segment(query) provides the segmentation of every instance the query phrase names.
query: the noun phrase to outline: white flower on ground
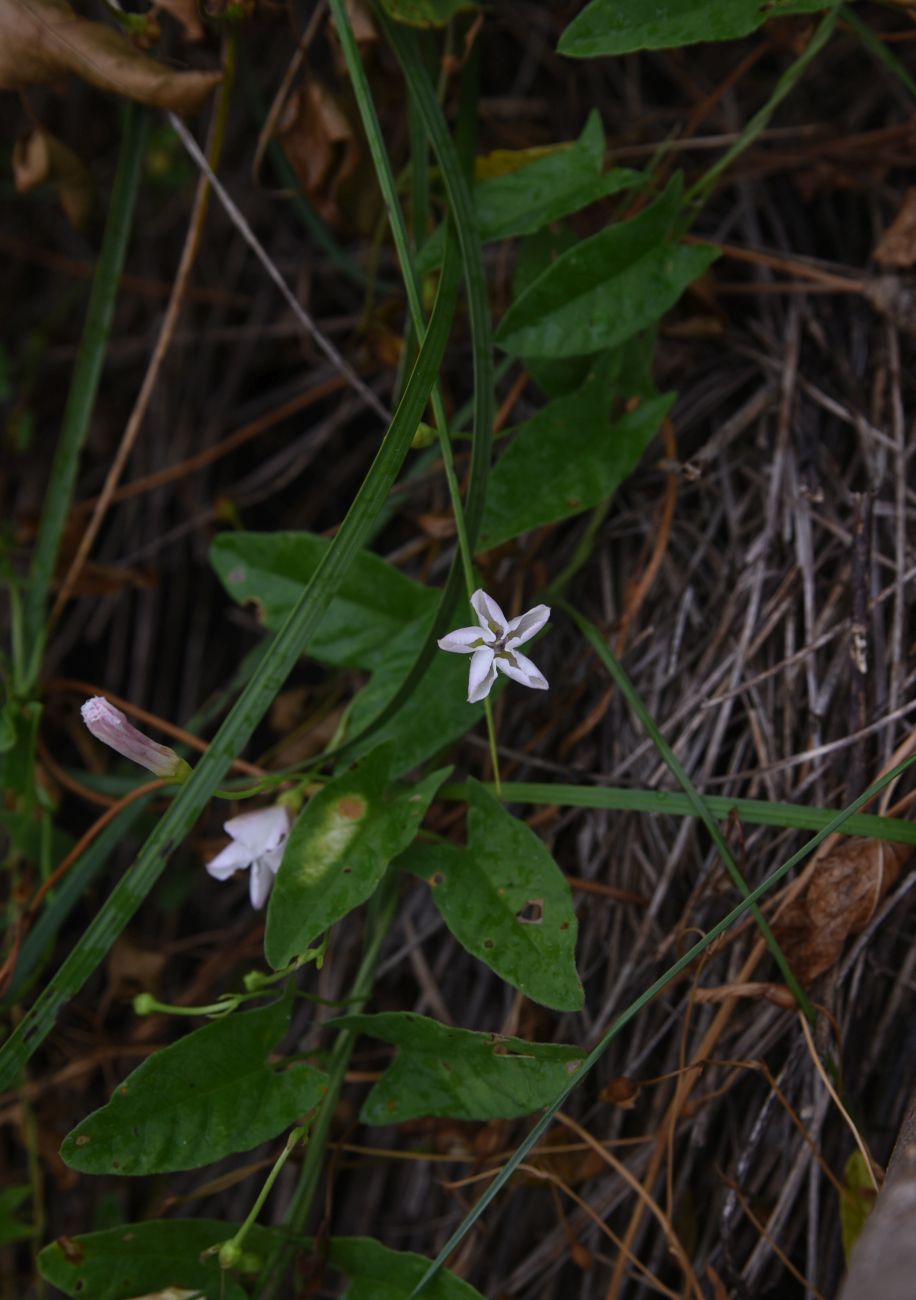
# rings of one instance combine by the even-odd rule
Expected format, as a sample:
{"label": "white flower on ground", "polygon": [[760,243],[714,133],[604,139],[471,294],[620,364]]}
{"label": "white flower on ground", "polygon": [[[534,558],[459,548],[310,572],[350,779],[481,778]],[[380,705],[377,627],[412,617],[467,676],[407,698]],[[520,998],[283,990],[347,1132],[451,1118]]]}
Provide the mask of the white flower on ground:
{"label": "white flower on ground", "polygon": [[468,702],[477,703],[487,696],[499,672],[533,689],[548,689],[548,683],[532,661],[517,649],[536,634],[550,618],[550,608],[542,604],[511,620],[507,620],[500,606],[480,588],[473,595],[470,602],[478,619],[479,626],[456,629],[439,640],[438,645],[443,650],[471,655]]}
{"label": "white flower on ground", "polygon": [[224,824],[224,830],[231,836],[231,843],[206,865],[207,873],[219,880],[227,880],[238,870],[250,869],[249,888],[251,904],[256,909],[261,908],[269,895],[276,874],[280,866],[291,823],[291,814],[285,806],[279,804],[238,815]]}
{"label": "white flower on ground", "polygon": [[98,739],[121,755],[151,771],[158,777],[172,781],[184,781],[191,771],[190,766],[172,749],[156,742],[133,726],[124,713],[102,697],[92,697],[81,706],[82,718],[89,731]]}

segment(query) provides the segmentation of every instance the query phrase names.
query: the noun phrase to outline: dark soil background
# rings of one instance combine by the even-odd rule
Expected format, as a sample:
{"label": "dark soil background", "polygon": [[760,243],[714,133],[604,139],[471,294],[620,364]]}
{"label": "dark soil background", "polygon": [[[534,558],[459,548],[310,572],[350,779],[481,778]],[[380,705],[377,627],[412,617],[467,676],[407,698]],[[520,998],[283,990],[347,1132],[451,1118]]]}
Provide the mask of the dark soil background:
{"label": "dark soil background", "polygon": [[[730,169],[693,229],[727,251],[663,323],[655,368],[658,387],[678,389],[669,441],[660,436],[617,496],[567,594],[606,631],[660,727],[703,792],[840,808],[907,751],[913,704],[911,418],[916,235],[899,225],[890,263],[873,255],[915,183],[916,113],[910,92],[842,26],[756,143]],[[832,1297],[844,1270],[839,1191],[854,1138],[826,1090],[776,971],[747,924],[630,1023],[567,1109],[581,1129],[558,1126],[451,1261],[455,1270],[490,1298],[694,1295],[669,1245],[676,1231],[703,1296]],[[115,501],[48,646],[41,754],[61,827],[76,838],[99,814],[78,774],[106,761],[78,721],[85,684],[209,736],[231,700],[233,674],[261,636],[254,614],[231,606],[207,563],[207,545],[220,528],[333,530],[343,516],[379,442],[380,422],[317,352],[214,200],[177,328],[123,483],[138,487]],[[134,1017],[129,999],[142,988],[178,1004],[212,1001],[258,962],[263,925],[239,887],[214,888],[202,865],[220,844],[221,809],[215,806],[171,864],[158,888],[31,1063],[23,1089],[0,1098],[2,1179],[34,1185],[39,1243],[165,1212],[237,1220],[246,1214],[277,1144],[203,1171],[147,1181],[79,1176],[60,1162],[58,1143],[153,1048],[186,1031],[180,1021]],[[575,885],[586,1013],[559,1017],[525,1001],[457,947],[418,881],[405,881],[373,1008],[419,1011],[464,1027],[587,1044],[679,954],[738,900],[705,833],[687,819],[552,808],[526,814]],[[577,136],[591,108],[601,112],[612,162],[642,168],[667,147],[663,164],[695,180],[761,106],[812,30],[809,20],[779,20],[744,41],[584,62],[559,58],[555,44],[577,5],[493,3],[480,25],[479,151],[526,148]],[[1,515],[17,567],[27,564],[56,440],[117,155],[119,102],[76,82],[0,99],[4,149],[36,119],[85,159],[100,203],[83,234],[70,227],[49,187],[17,196],[8,175],[0,190],[5,386]],[[827,1014],[821,1049],[837,1058],[845,1099],[876,1160],[884,1165],[910,1102],[916,1034],[913,872],[905,851],[848,840],[822,851],[791,903],[781,890],[767,909],[810,996]],[[406,311],[361,135],[324,143],[330,160],[309,194],[353,272],[344,274],[305,226],[269,154],[253,180],[258,133],[312,8],[270,6],[246,24],[221,178],[314,319],[386,404],[393,400]],[[425,1120],[397,1130],[361,1129],[356,1119],[367,1073],[383,1069],[389,1053],[362,1040],[336,1125],[318,1226],[433,1255],[528,1126]],[[559,616],[538,652],[551,692],[497,705],[503,778],[670,788],[670,776],[573,625]],[[62,559],[69,564],[142,382],[187,231],[196,173],[157,115],[114,331]],[[287,766],[322,748],[361,677],[301,663],[246,757],[267,767]],[[451,553],[445,481],[435,472],[402,493],[377,549],[414,576],[440,583]],[[528,607],[571,559],[588,526],[585,516],[480,557],[487,585],[514,612]],[[407,159],[407,102],[392,54],[375,38],[362,47],[396,169]],[[806,837],[730,820],[727,834],[747,878],[755,885]],[[363,912],[337,927],[329,962],[308,987],[325,999],[345,997],[359,958]],[[47,979],[132,858],[126,842],[69,919],[41,979]],[[302,65],[357,120],[333,40],[322,21]],[[916,76],[913,15],[863,4],[856,9]],[[503,424],[520,423],[544,400],[514,362],[499,380]],[[441,377],[451,411],[470,397],[470,355],[462,318]],[[0,1249],[3,1295],[40,1296],[27,1243]],[[217,40],[191,46],[165,15],[164,50],[179,65],[218,66]],[[512,250],[486,249],[494,320],[509,302]],[[482,731],[456,750],[458,773],[487,774]],[[333,1277],[310,1281],[303,1260],[286,1295],[338,1295]],[[314,163],[327,127],[313,119],[288,143]],[[280,1223],[297,1175],[289,1163],[262,1217]],[[583,236],[620,210],[612,199],[571,219]],[[454,806],[435,804],[429,825],[462,836]],[[325,384],[330,391],[290,415],[284,404]],[[320,1041],[305,1010],[297,1033],[305,1051]],[[227,437],[257,421],[252,436],[222,455]],[[661,1210],[670,1230],[634,1191],[635,1180]]]}

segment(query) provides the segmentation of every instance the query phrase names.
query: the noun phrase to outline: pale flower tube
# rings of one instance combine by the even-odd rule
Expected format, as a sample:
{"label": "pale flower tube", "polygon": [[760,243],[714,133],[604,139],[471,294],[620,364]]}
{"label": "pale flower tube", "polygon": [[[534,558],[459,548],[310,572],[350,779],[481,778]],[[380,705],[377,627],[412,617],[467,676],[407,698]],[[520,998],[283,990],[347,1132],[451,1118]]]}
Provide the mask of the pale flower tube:
{"label": "pale flower tube", "polygon": [[93,735],[118,753],[167,781],[182,782],[191,774],[190,765],[172,749],[156,742],[132,725],[125,714],[103,697],[94,697],[85,701],[81,709],[83,721]]}

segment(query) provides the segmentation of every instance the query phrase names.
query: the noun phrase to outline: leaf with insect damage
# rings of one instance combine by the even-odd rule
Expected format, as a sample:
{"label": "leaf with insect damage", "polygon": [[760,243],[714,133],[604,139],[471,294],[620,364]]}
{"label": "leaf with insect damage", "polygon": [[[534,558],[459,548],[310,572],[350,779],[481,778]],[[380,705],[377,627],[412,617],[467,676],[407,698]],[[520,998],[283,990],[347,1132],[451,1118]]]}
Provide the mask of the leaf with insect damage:
{"label": "leaf with insect damage", "polygon": [[558,1010],[579,1010],[583,1004],[583,989],[575,967],[577,923],[568,882],[536,834],[520,820],[512,816],[483,785],[469,780],[469,843],[465,849],[450,845],[414,845],[400,858],[400,866],[429,881],[434,901],[450,930],[466,949],[534,1001]]}

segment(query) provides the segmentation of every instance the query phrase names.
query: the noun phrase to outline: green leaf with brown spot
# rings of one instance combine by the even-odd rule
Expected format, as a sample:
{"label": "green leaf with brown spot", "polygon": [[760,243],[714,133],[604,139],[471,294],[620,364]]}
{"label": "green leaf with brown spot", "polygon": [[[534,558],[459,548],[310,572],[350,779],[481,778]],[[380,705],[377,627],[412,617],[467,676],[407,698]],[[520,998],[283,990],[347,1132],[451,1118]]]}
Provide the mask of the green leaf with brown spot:
{"label": "green leaf with brown spot", "polygon": [[333,924],[371,896],[380,883],[388,863],[412,842],[434,794],[451,769],[440,769],[413,786],[389,786],[393,750],[389,744],[378,747],[354,768],[329,782],[303,809],[292,829],[269,903],[265,940],[266,959],[274,969],[282,969]]}
{"label": "green leaf with brown spot", "polygon": [[461,944],[502,978],[536,1002],[558,1010],[580,1010],[583,1004],[583,990],[575,966],[577,923],[568,882],[536,834],[507,811],[479,782],[469,781],[469,842],[466,849],[448,845],[415,845],[401,857],[399,865],[430,882],[433,899],[447,925]]}
{"label": "green leaf with brown spot", "polygon": [[319,1104],[327,1089],[327,1075],[301,1064],[286,1070],[270,1065],[269,1055],[288,1029],[292,999],[288,997],[254,1011],[236,1012],[197,1029],[144,1061],[114,1092],[109,1102],[85,1118],[64,1140],[60,1154],[69,1166],[86,1173],[142,1175],[196,1168],[275,1137]]}
{"label": "green leaf with brown spot", "polygon": [[328,1022],[336,1026],[359,1031],[399,1047],[398,1055],[372,1089],[359,1114],[362,1123],[380,1125],[429,1116],[483,1121],[498,1118],[514,1118],[526,1115],[554,1101],[586,1055],[576,1047],[560,1044],[531,1043],[521,1039],[448,1027],[430,1018],[406,1011],[369,1015],[347,1015]]}

